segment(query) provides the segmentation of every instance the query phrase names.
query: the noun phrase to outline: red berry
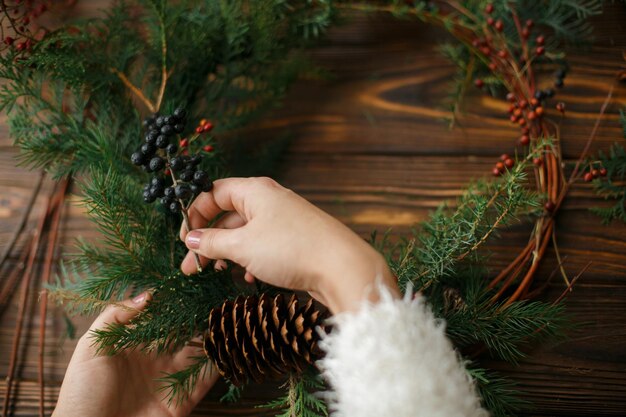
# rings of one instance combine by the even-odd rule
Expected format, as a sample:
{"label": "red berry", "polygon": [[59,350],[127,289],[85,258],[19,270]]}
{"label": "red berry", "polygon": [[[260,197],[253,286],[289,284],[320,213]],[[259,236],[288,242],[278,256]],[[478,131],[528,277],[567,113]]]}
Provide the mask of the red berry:
{"label": "red berry", "polygon": [[512,104],[509,106],[508,113],[512,114],[515,110],[516,109],[515,105]]}
{"label": "red berry", "polygon": [[553,212],[556,208],[556,205],[551,201],[547,201],[544,206],[545,210],[549,212]]}
{"label": "red berry", "polygon": [[521,127],[521,131],[523,135],[529,135],[530,131],[531,130],[527,127],[523,127],[522,129]]}
{"label": "red berry", "polygon": [[536,38],[536,43],[539,47],[540,46],[544,45],[545,41],[545,36],[541,35]]}
{"label": "red berry", "polygon": [[502,32],[504,28],[503,22],[501,20],[497,20],[495,24],[495,29],[500,32]]}
{"label": "red berry", "polygon": [[539,102],[536,98],[533,97],[530,102],[533,107],[534,107],[538,106]]}
{"label": "red berry", "polygon": [[520,126],[524,126],[526,123],[526,119],[522,118],[520,118],[518,122]]}
{"label": "red berry", "polygon": [[528,19],[526,22],[526,27],[531,28],[534,26],[534,21],[532,19]]}
{"label": "red berry", "polygon": [[523,39],[528,39],[530,35],[530,30],[526,27],[522,29],[521,35]]}
{"label": "red berry", "polygon": [[538,107],[534,110],[535,112],[539,117],[543,115],[544,110],[543,107]]}
{"label": "red berry", "polygon": [[483,47],[481,47],[481,52],[485,55],[490,55],[491,51],[491,49],[489,47],[485,46]]}
{"label": "red berry", "polygon": [[515,162],[513,159],[509,158],[504,161],[504,166],[505,164],[506,168],[510,169],[514,166]]}
{"label": "red berry", "polygon": [[557,102],[556,108],[559,112],[564,113],[565,111],[565,103],[561,102],[559,102],[558,104]]}
{"label": "red berry", "polygon": [[169,168],[165,170],[164,173],[165,176],[169,176],[171,173],[170,169]]}
{"label": "red berry", "polygon": [[527,115],[528,120],[534,120],[537,116],[535,112],[534,111],[530,111]]}
{"label": "red berry", "polygon": [[202,130],[205,132],[207,132],[213,129],[214,126],[213,125],[211,122],[207,122],[202,126]]}
{"label": "red berry", "polygon": [[26,16],[22,19],[22,23],[25,25],[28,25],[30,21],[30,19]]}
{"label": "red berry", "polygon": [[505,166],[503,162],[497,162],[495,166],[495,168],[499,170],[501,173],[504,170]]}
{"label": "red berry", "polygon": [[591,182],[593,179],[594,178],[592,173],[590,172],[586,172],[583,178],[585,182]]}
{"label": "red berry", "polygon": [[22,51],[26,49],[27,46],[25,42],[22,42],[18,43],[16,47],[18,51]]}
{"label": "red berry", "polygon": [[497,64],[493,62],[491,62],[488,66],[491,71],[494,72],[497,70]]}
{"label": "red berry", "polygon": [[543,159],[537,157],[533,159],[533,164],[539,167],[543,165]]}
{"label": "red berry", "polygon": [[536,48],[536,55],[540,56],[544,54],[545,52],[545,48],[542,46],[540,46]]}
{"label": "red berry", "polygon": [[207,152],[212,152],[214,149],[215,148],[211,145],[205,145],[203,148],[204,151]]}
{"label": "red berry", "polygon": [[6,36],[4,40],[4,43],[9,46],[13,44],[14,40],[15,39],[10,36]]}
{"label": "red berry", "polygon": [[503,59],[505,59],[508,55],[506,51],[505,50],[502,50],[498,51],[498,56]]}
{"label": "red berry", "polygon": [[492,17],[488,17],[487,19],[487,23],[489,26],[493,26],[493,25],[495,21]]}
{"label": "red berry", "polygon": [[505,153],[506,154],[502,154],[500,157],[500,160],[503,161],[504,161],[510,158],[510,156],[509,155]]}
{"label": "red berry", "polygon": [[520,137],[519,142],[521,145],[526,146],[530,144],[530,138],[528,135],[524,135]]}
{"label": "red berry", "polygon": [[602,177],[606,177],[607,173],[607,170],[605,168],[601,168],[599,171],[600,176]]}
{"label": "red berry", "polygon": [[499,171],[498,168],[494,167],[492,170],[492,174],[497,177],[501,175],[500,169]]}
{"label": "red berry", "polygon": [[198,135],[199,134],[203,132],[203,128],[202,126],[197,126],[199,127],[196,127],[195,131]]}
{"label": "red berry", "polygon": [[188,139],[184,138],[180,141],[180,147],[183,148],[187,147],[189,143]]}
{"label": "red berry", "polygon": [[510,116],[510,120],[512,123],[516,123],[518,121],[518,117],[514,116],[516,115],[512,115]]}
{"label": "red berry", "polygon": [[513,115],[514,114],[516,117],[520,117],[522,114],[522,110],[518,108],[514,111]]}
{"label": "red berry", "polygon": [[484,84],[483,80],[479,79],[476,79],[474,82],[474,83],[477,88],[481,88],[485,85]]}
{"label": "red berry", "polygon": [[493,4],[490,3],[486,5],[485,10],[486,13],[489,14],[493,13],[494,9],[494,8]]}
{"label": "red berry", "polygon": [[519,103],[519,107],[522,109],[524,109],[528,106],[528,102],[526,100],[522,99]]}
{"label": "red berry", "polygon": [[506,97],[506,99],[510,102],[515,102],[516,99],[514,94],[511,92],[509,92]]}
{"label": "red berry", "polygon": [[598,169],[593,169],[591,172],[591,173],[595,179],[596,178],[599,176],[599,171]]}

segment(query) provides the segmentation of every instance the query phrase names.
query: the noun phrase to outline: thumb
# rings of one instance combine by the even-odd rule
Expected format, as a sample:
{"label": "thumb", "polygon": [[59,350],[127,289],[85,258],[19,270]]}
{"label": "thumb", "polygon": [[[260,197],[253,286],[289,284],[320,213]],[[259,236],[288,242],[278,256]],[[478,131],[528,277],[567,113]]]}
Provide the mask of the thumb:
{"label": "thumb", "polygon": [[242,228],[234,229],[209,228],[205,229],[197,229],[188,233],[185,239],[186,246],[191,250],[209,259],[228,259],[237,262],[236,255],[240,249],[237,244]]}
{"label": "thumb", "polygon": [[145,308],[151,297],[150,293],[146,292],[143,292],[132,299],[131,299],[108,306],[95,320],[90,327],[90,331],[100,329],[105,327],[109,324],[115,323],[122,324],[126,324],[141,312]]}

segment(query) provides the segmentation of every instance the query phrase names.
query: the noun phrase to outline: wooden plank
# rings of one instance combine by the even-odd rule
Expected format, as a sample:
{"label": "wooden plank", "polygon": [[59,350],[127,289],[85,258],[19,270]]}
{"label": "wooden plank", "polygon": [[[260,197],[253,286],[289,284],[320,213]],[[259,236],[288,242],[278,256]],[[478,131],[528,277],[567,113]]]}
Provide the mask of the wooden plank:
{"label": "wooden plank", "polygon": [[[441,32],[414,22],[397,20],[382,16],[355,16],[349,23],[334,29],[324,44],[312,52],[317,62],[332,71],[332,79],[297,82],[287,98],[287,105],[240,134],[267,141],[288,131],[294,139],[282,163],[279,180],[339,218],[365,237],[374,229],[383,231],[392,226],[395,236],[406,234],[411,226],[424,219],[442,200],[455,198],[470,179],[488,175],[495,158],[502,152],[513,153],[517,134],[502,115],[506,105],[499,99],[487,98],[472,90],[456,129],[449,131],[441,119],[448,115],[444,105],[452,67],[436,53],[434,46],[443,38]],[[561,255],[567,256],[566,269],[572,276],[590,261],[594,261],[567,299],[568,310],[577,321],[589,323],[571,332],[569,340],[529,351],[529,357],[515,367],[490,359],[489,365],[516,380],[536,409],[527,415],[574,416],[582,415],[623,416],[626,394],[626,355],[623,348],[626,337],[626,227],[618,223],[605,228],[586,208],[602,203],[588,184],[576,184],[556,224]],[[625,8],[616,3],[598,22],[596,45],[590,50],[572,50],[567,86],[557,99],[567,102],[567,114],[562,122],[565,156],[572,162],[584,145],[609,86],[615,83],[615,74],[624,64],[622,53],[626,47]],[[10,234],[38,175],[14,166],[18,153],[11,145],[4,117],[0,118],[0,249]],[[15,416],[37,416],[37,293],[30,300],[28,327],[22,349]],[[64,319],[59,309],[52,310],[46,321],[48,337],[46,355],[46,407],[50,412],[75,342],[64,337]],[[277,383],[250,386],[241,405],[221,405],[217,400],[224,391],[223,383],[216,387],[193,414],[199,416],[234,416],[273,415],[254,408],[277,393]],[[528,224],[516,225],[490,246],[494,271],[512,259],[529,236]],[[68,202],[61,240],[67,254],[78,235],[94,241],[99,236],[80,208]],[[600,129],[593,149],[606,148],[622,135],[617,119],[618,109],[626,105],[626,87],[616,84],[615,98]],[[14,304],[0,322],[0,370],[6,370],[16,309]],[[557,298],[565,287],[557,276],[542,295],[546,300]],[[557,265],[554,250],[550,250],[538,276],[546,278]],[[49,181],[31,217],[31,226],[42,210],[45,194],[51,189]],[[77,320],[78,334],[83,332],[91,319]],[[89,2],[86,13],[93,13],[103,1]],[[16,265],[17,250],[0,277]],[[558,120],[559,116],[549,108],[549,115]]]}

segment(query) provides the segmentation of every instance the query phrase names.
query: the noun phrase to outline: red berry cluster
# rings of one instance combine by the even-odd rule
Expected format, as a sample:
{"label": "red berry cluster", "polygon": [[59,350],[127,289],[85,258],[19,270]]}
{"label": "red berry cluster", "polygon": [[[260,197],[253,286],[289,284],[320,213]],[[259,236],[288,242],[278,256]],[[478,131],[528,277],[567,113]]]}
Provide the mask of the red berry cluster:
{"label": "red berry cluster", "polygon": [[606,168],[602,167],[598,169],[599,168],[590,167],[588,172],[584,174],[583,178],[585,182],[590,182],[595,179],[599,177],[606,177],[607,173],[607,172]]}
{"label": "red berry cluster", "polygon": [[[202,119],[199,123],[195,129],[195,134],[191,141],[195,140],[200,135],[209,133],[213,129],[214,125],[209,121]],[[179,142],[179,145],[184,154],[188,154],[188,148],[190,140],[186,138],[182,138]],[[214,151],[214,146],[209,144],[202,146],[202,150],[205,152],[210,153]]]}
{"label": "red berry cluster", "polygon": [[500,157],[500,161],[496,163],[492,170],[492,174],[497,177],[503,174],[507,170],[509,170],[513,168],[515,164],[515,160],[507,154],[502,154]]}
{"label": "red berry cluster", "polygon": [[18,52],[29,51],[41,36],[41,34],[33,33],[31,25],[33,21],[49,10],[53,3],[52,0],[15,0],[11,2],[7,1],[3,1],[2,13],[0,15],[0,26],[2,43],[6,46],[2,49],[13,48]]}

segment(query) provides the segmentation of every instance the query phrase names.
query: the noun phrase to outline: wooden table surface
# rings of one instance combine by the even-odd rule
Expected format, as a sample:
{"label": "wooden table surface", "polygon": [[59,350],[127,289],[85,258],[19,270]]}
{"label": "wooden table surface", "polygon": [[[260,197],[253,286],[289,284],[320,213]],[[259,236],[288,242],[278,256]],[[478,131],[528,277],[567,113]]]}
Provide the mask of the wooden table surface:
{"label": "wooden table surface", "polygon": [[[287,97],[288,104],[248,130],[249,136],[262,140],[289,133],[293,140],[278,172],[277,179],[342,220],[363,236],[392,227],[394,234],[401,235],[444,200],[456,197],[470,179],[488,175],[497,155],[512,151],[517,131],[506,121],[504,102],[472,91],[458,125],[452,132],[442,120],[449,115],[444,105],[453,69],[435,50],[443,34],[418,22],[399,21],[389,17],[356,15],[342,26],[334,28],[326,41],[312,52],[316,62],[331,71],[330,79],[298,81]],[[558,243],[570,275],[593,262],[566,301],[569,313],[582,325],[564,342],[533,349],[518,367],[492,361],[488,364],[514,379],[535,407],[527,415],[556,416],[617,416],[626,414],[626,227],[622,224],[604,225],[586,209],[603,203],[588,184],[576,184],[557,220]],[[626,34],[626,6],[616,2],[596,24],[596,43],[590,50],[570,49],[568,58],[572,68],[559,99],[567,103],[566,117],[562,122],[563,149],[567,160],[574,160],[583,147],[610,86],[615,85],[615,95],[597,135],[593,149],[606,149],[622,135],[617,112],[626,106],[626,85],[616,82],[616,73],[625,66]],[[5,122],[0,123],[0,252],[8,240],[33,190],[38,174],[15,166],[17,151],[11,144]],[[33,292],[27,312],[28,326],[20,352],[19,373],[13,409],[16,416],[38,415],[37,354],[38,308],[37,291]],[[63,314],[55,309],[47,317],[46,381],[46,408],[51,413],[66,365],[76,341],[66,339]],[[196,416],[237,416],[270,415],[253,407],[274,395],[276,384],[249,386],[240,405],[222,405],[216,400],[225,388],[220,384],[195,411]],[[69,253],[75,237],[98,238],[73,197],[67,203],[61,231],[62,252]],[[528,236],[528,224],[514,227],[491,245],[494,271],[513,258]],[[6,375],[17,307],[17,295],[0,321],[0,373]],[[26,228],[33,229],[52,183],[46,181]],[[18,249],[12,253],[8,267],[0,272],[0,284],[10,270],[18,266],[18,256],[26,238],[20,238]],[[550,250],[538,275],[545,278],[556,265],[554,250]],[[562,281],[554,280],[543,295],[547,299],[555,299],[564,289]],[[78,319],[78,332],[83,331],[89,319]],[[4,377],[0,383],[0,397],[4,396]],[[555,110],[549,115],[558,120]]]}

